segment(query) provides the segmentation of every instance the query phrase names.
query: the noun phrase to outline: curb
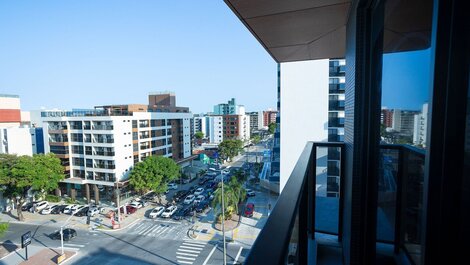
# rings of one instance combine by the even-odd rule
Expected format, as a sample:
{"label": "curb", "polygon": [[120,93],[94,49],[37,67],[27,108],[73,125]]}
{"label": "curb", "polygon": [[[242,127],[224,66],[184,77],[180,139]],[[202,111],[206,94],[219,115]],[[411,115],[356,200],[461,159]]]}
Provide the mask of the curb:
{"label": "curb", "polygon": [[65,264],[74,257],[78,254],[78,251],[72,253],[74,253],[74,254],[66,259],[66,260],[60,263],[61,264]]}
{"label": "curb", "polygon": [[120,231],[125,229],[129,226],[137,222],[138,221],[139,221],[143,218],[139,218],[135,220],[126,226],[122,227],[118,229],[108,229],[110,230],[106,229],[95,229],[96,231],[109,232]]}

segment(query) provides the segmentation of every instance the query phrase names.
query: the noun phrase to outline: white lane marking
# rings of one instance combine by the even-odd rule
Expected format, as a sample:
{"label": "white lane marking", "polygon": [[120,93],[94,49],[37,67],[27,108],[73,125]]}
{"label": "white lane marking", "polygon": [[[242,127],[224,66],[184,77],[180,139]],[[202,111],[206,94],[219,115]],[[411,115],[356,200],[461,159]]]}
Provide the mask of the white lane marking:
{"label": "white lane marking", "polygon": [[148,227],[137,234],[140,234],[138,235],[147,234],[147,232],[151,230],[152,228],[153,230],[153,226],[149,227]]}
{"label": "white lane marking", "polygon": [[180,246],[180,248],[189,249],[198,250],[202,250],[203,248],[202,247],[198,247],[184,246]]}
{"label": "white lane marking", "polygon": [[128,229],[130,229],[134,227],[137,223],[138,222],[135,222],[129,226],[128,225]]}
{"label": "white lane marking", "polygon": [[177,255],[182,255],[195,257],[199,256],[196,254],[192,254],[181,252],[176,252]]}
{"label": "white lane marking", "polygon": [[187,264],[193,264],[193,262],[185,261],[176,260],[180,263]]}
{"label": "white lane marking", "polygon": [[237,255],[236,256],[234,262],[233,260],[233,264],[236,264],[241,254],[243,247],[240,247],[240,248]]}
{"label": "white lane marking", "polygon": [[206,265],[210,258],[213,254],[215,251],[217,247],[217,245],[215,245],[212,250],[209,254],[206,259],[202,265]]}
{"label": "white lane marking", "polygon": [[85,247],[85,245],[71,244],[64,244],[64,246],[79,247]]}
{"label": "white lane marking", "polygon": [[169,227],[165,227],[165,228],[161,230],[156,234],[163,234],[167,229],[168,231]]}
{"label": "white lane marking", "polygon": [[190,257],[176,256],[178,260],[179,259],[193,260],[193,261],[197,259]]}
{"label": "white lane marking", "polygon": [[208,243],[206,242],[192,241],[186,241],[186,239],[183,243],[183,244],[186,243],[198,245],[204,246]]}
{"label": "white lane marking", "polygon": [[146,223],[140,223],[136,228],[135,230],[137,231],[138,230],[142,227],[145,227],[146,225]]}
{"label": "white lane marking", "polygon": [[160,228],[157,226],[153,226],[155,227],[151,227],[153,228],[149,231],[148,236],[153,236],[153,234]]}
{"label": "white lane marking", "polygon": [[179,251],[191,253],[198,253],[198,254],[202,251],[198,251],[186,249],[180,249],[180,248],[176,251]]}
{"label": "white lane marking", "polygon": [[197,247],[204,247],[205,245],[191,243],[187,242],[183,242],[182,245],[192,246]]}

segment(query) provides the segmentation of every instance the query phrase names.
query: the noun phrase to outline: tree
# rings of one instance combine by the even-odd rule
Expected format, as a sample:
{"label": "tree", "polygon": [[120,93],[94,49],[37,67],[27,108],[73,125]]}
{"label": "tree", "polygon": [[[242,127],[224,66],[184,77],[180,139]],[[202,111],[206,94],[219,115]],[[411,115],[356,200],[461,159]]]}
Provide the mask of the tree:
{"label": "tree", "polygon": [[180,168],[172,159],[161,156],[150,156],[143,161],[136,164],[130,174],[129,184],[138,192],[142,194],[147,192],[151,190],[157,193],[157,194],[161,194],[167,190],[167,185],[170,181],[175,180],[179,177],[180,173]]}
{"label": "tree", "polygon": [[277,124],[275,123],[270,123],[268,126],[268,130],[270,134],[274,134],[277,127]]}
{"label": "tree", "polygon": [[229,139],[221,142],[218,147],[219,149],[220,154],[223,159],[230,159],[230,160],[237,155],[238,155],[239,152],[243,150],[243,142],[240,140],[233,140]]}
{"label": "tree", "polygon": [[257,144],[261,141],[261,137],[258,135],[254,135],[251,139],[252,143],[256,145]]}
{"label": "tree", "polygon": [[195,133],[194,136],[195,138],[200,140],[201,139],[204,137],[204,133],[200,131],[199,131]]}
{"label": "tree", "polygon": [[3,237],[3,236],[8,229],[9,227],[9,223],[3,222],[1,223],[0,224],[0,238]]}
{"label": "tree", "polygon": [[21,209],[21,207],[25,200],[27,193],[30,189],[41,192],[48,192],[58,187],[58,182],[64,178],[64,170],[60,163],[60,160],[56,158],[54,154],[27,156],[21,156],[2,154],[4,155],[0,155],[0,184],[4,197],[9,198],[14,202],[17,209],[18,219],[23,222],[24,218]]}
{"label": "tree", "polygon": [[[236,177],[232,177],[228,185],[224,185],[224,206],[226,217],[226,219],[230,217],[230,213],[229,209],[234,209],[237,214],[239,214],[238,209],[240,202],[244,201],[246,197],[246,191]],[[222,198],[222,189],[220,183],[219,186],[214,193],[214,199],[211,206],[221,212]]]}

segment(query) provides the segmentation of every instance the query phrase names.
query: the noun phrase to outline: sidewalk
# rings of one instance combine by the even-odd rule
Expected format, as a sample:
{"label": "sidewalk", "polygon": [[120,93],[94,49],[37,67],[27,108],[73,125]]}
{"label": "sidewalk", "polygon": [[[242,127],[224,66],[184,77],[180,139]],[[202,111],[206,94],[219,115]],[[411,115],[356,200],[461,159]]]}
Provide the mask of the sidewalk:
{"label": "sidewalk", "polygon": [[[26,265],[56,265],[61,252],[61,249],[53,249],[49,248],[30,245],[28,248],[28,260],[26,260],[26,254],[25,249],[18,248],[17,250],[12,252],[6,256],[0,259],[0,264],[17,265],[17,264]],[[78,252],[66,250],[68,251],[64,251],[66,258],[60,263],[64,263],[68,260],[72,259]]]}

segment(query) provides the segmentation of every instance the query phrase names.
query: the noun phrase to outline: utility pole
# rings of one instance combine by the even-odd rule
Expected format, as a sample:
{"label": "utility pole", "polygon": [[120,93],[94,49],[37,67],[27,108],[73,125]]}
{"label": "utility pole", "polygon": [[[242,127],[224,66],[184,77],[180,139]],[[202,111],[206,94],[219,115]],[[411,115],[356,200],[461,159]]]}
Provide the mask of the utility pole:
{"label": "utility pole", "polygon": [[222,172],[222,180],[221,184],[222,194],[222,222],[223,240],[223,249],[224,265],[226,265],[227,264],[226,259],[226,247],[225,230],[225,225],[224,227],[225,220],[224,203],[224,175]]}

